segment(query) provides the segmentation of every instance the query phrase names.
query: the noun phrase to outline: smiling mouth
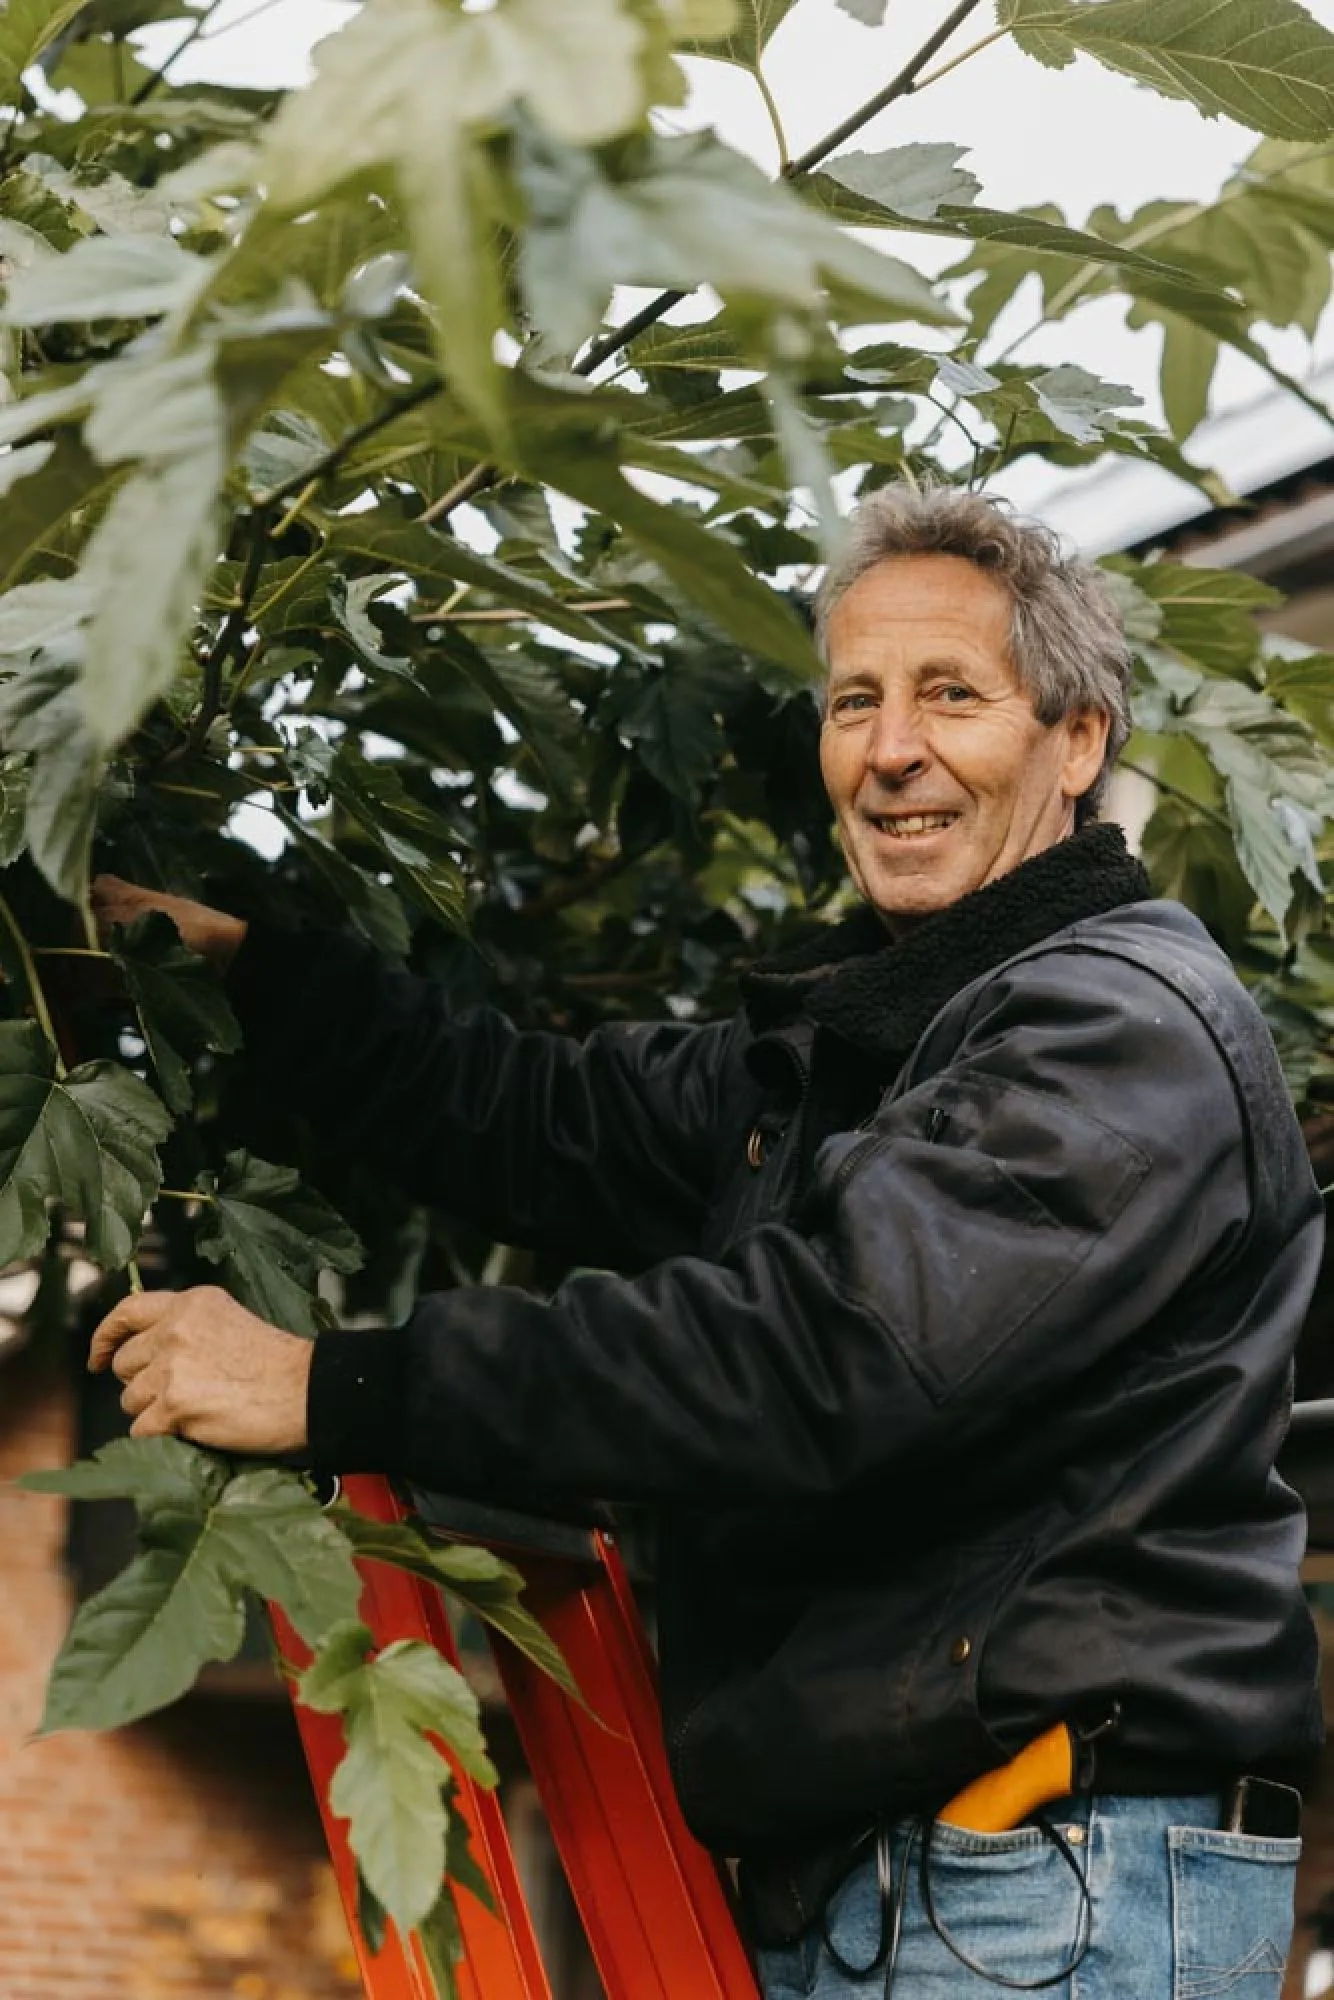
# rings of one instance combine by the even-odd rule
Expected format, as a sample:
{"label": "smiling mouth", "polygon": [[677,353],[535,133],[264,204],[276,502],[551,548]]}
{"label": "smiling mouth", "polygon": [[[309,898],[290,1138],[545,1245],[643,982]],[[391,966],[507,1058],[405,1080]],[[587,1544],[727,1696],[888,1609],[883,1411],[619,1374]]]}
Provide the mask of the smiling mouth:
{"label": "smiling mouth", "polygon": [[952,811],[888,815],[868,815],[869,822],[879,831],[899,840],[911,840],[939,832],[954,824],[960,814]]}

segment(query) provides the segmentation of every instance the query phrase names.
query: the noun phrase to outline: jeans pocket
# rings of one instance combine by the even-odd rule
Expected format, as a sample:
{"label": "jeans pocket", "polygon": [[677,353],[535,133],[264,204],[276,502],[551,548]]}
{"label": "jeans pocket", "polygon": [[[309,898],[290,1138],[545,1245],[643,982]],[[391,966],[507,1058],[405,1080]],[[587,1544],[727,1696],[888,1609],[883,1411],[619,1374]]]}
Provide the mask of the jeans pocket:
{"label": "jeans pocket", "polygon": [[985,1992],[987,1980],[1000,1988],[1012,1982],[1033,1986],[1049,1983],[1066,1994],[1065,1980],[1079,1952],[1084,1929],[1083,1848],[1078,1850],[1075,1867],[1039,1826],[1026,1826],[998,1833],[981,1833],[937,1823],[922,1873],[920,1844],[913,1862],[908,1915],[917,1919],[904,1950],[904,1989],[916,1995],[912,1974],[917,1975],[924,1995]]}
{"label": "jeans pocket", "polygon": [[1179,1826],[1168,1829],[1173,1915],[1174,2000],[1211,2000],[1214,1995],[1235,1995],[1235,2000],[1278,2000],[1293,1929],[1293,1898],[1301,1840],[1259,1837],[1199,1827]]}

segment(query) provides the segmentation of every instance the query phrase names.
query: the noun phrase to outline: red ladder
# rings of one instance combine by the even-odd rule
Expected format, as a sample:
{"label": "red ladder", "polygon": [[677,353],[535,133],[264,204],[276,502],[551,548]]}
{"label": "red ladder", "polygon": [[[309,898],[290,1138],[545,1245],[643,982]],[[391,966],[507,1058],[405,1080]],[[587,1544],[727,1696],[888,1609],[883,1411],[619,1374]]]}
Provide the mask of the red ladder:
{"label": "red ladder", "polygon": [[[677,1805],[662,1741],[654,1664],[618,1550],[607,1533],[450,1504],[451,1530],[493,1543],[525,1574],[527,1603],[562,1651],[592,1713],[583,1710],[503,1639],[490,1635],[505,1694],[608,2000],[757,2000],[758,1990],[718,1865],[689,1833]],[[458,1801],[495,1902],[494,1915],[464,1890],[457,1897],[466,1958],[458,1981],[465,2000],[552,2000],[497,1799],[457,1772]],[[372,1956],[357,1922],[356,1873],[343,1822],[330,1812],[327,1792],[343,1747],[340,1721],[295,1705],[296,1714],[368,2000],[433,2000],[434,1988],[416,1949],[405,1950],[392,1931],[380,1953]],[[363,1617],[379,1647],[403,1637],[427,1641],[453,1662],[458,1659],[441,1592],[424,1580],[374,1561],[363,1564]],[[407,1512],[387,1480],[361,1474],[343,1482],[346,1501],[372,1519],[400,1521]],[[289,1658],[305,1657],[297,1636],[276,1613],[278,1639]]]}

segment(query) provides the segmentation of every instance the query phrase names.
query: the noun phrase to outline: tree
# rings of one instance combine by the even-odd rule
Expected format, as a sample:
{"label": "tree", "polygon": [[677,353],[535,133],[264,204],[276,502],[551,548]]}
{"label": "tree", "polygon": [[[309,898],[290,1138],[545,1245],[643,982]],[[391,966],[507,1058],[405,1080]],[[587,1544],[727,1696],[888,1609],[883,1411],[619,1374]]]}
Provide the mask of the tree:
{"label": "tree", "polygon": [[[179,19],[184,49],[214,12],[182,0],[16,0],[0,20],[0,331],[7,396],[0,412],[0,943],[10,1018],[0,1021],[0,1262],[40,1258],[53,1285],[68,1238],[131,1286],[145,1214],[186,1276],[202,1268],[272,1320],[313,1337],[327,1320],[320,1274],[336,1274],[344,1309],[400,1316],[416,1285],[549,1275],[306,1154],[300,1130],[248,1096],[235,1019],[165,919],[99,941],[88,908],[94,866],[293,921],[344,921],[462,997],[493,992],[520,1018],[580,1029],[609,1014],[721,1008],[738,966],[847,899],[816,774],[806,592],[851,497],[896,476],[985,484],[1023,456],[1075,467],[1112,452],[1153,461],[1225,500],[1221,482],[1184,452],[1223,346],[1271,367],[1257,325],[1313,327],[1329,293],[1334,226],[1334,40],[1292,0],[1002,0],[993,32],[957,40],[978,0],[945,8],[918,54],[806,155],[789,157],[763,57],[793,0],[497,0],[369,0],[321,49],[314,83],[290,96],[175,82],[135,52],[141,27]],[[53,1672],[44,1727],[112,1727],[177,1696],[205,1661],[235,1652],[247,1595],[277,1601],[313,1652],[302,1696],[344,1715],[349,1746],[335,1802],[350,1815],[369,1911],[428,1936],[442,1993],[451,1990],[451,1878],[468,1875],[433,1734],[483,1780],[489,1772],[471,1695],[439,1662],[393,1647],[373,1658],[356,1619],[355,1519],[323,1512],[298,1476],[161,1440],[116,1442],[87,1464],[33,1479],[47,1491],[135,1499],[143,1553],[79,1613]],[[1334,731],[1334,659],[1263,640],[1253,616],[1274,594],[1234,573],[1123,559],[1109,563],[1137,659],[1136,732],[1128,757],[1161,791],[1144,849],[1158,886],[1191,902],[1228,946],[1276,1028],[1298,1096],[1320,1088],[1334,987],[1324,882]],[[957,143],[858,149],[868,118],[1006,35],[1055,73],[1078,51],[1260,135],[1214,205],[1167,202],[1073,227],[1054,205],[1013,215],[986,208]],[[1045,326],[1110,293],[1162,332],[1167,434],[1142,420],[1135,394],[1073,365],[1036,366],[992,333],[1002,306],[1036,277]],[[682,102],[681,50],[740,67],[765,95],[785,163],[776,185],[710,133],[670,134],[649,113]],[[409,1526],[375,1553],[431,1569],[560,1673],[504,1566],[476,1552],[433,1549]],[[890,252],[896,232],[956,237],[961,254],[936,283]],[[667,288],[619,324],[608,312],[619,285]],[[239,834],[258,811],[273,834],[262,851]],[[841,0],[872,29],[884,4]]]}

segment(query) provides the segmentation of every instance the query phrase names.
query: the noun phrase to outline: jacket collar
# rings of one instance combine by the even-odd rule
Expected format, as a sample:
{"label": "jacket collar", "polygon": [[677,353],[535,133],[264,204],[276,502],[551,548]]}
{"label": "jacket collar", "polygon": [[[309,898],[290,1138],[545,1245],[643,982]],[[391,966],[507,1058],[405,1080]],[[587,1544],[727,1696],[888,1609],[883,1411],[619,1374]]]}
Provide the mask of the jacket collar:
{"label": "jacket collar", "polygon": [[1019,865],[1016,869],[922,921],[900,940],[890,941],[876,912],[867,906],[788,951],[762,962],[742,978],[742,1000],[757,1034],[801,1017],[829,1029],[862,1051],[895,1067],[900,1066],[943,1005],[966,985],[1008,959],[1077,922],[1153,896],[1144,868],[1127,850],[1120,826],[1096,822]]}

